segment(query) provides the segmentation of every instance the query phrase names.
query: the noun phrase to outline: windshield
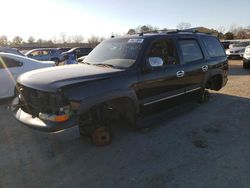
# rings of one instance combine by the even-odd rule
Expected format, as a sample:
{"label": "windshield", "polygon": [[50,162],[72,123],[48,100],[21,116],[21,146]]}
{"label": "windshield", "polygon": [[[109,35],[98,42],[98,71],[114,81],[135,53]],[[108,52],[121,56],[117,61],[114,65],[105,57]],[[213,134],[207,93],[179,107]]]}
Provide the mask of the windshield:
{"label": "windshield", "polygon": [[131,39],[127,38],[123,39],[119,38],[121,39],[115,39],[107,40],[98,45],[89,55],[85,58],[84,63],[110,65],[117,68],[127,68],[133,65],[135,62],[137,58],[143,42],[143,39]]}

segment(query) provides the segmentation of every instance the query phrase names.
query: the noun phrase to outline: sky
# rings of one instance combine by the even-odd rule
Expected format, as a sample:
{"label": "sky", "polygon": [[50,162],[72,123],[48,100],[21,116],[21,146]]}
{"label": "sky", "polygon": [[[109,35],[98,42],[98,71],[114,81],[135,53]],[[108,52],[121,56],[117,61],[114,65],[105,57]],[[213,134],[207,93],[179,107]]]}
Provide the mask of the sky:
{"label": "sky", "polygon": [[221,26],[225,27],[226,32],[233,23],[242,27],[250,26],[250,0],[242,0],[238,1],[232,0],[210,0],[205,1],[197,0],[156,0],[152,1],[140,0],[128,0],[124,1],[112,0],[32,0],[0,0],[0,21],[1,25],[0,30],[0,35],[5,35],[10,39],[17,35],[22,37],[25,41],[30,36],[47,40],[52,39],[52,40],[59,39],[64,32],[67,36],[76,35],[82,35],[86,39],[92,36],[109,37],[113,34],[125,34],[129,29],[148,24],[160,28],[168,28],[175,29],[178,23],[183,22],[191,23],[192,27],[202,26],[217,29]]}

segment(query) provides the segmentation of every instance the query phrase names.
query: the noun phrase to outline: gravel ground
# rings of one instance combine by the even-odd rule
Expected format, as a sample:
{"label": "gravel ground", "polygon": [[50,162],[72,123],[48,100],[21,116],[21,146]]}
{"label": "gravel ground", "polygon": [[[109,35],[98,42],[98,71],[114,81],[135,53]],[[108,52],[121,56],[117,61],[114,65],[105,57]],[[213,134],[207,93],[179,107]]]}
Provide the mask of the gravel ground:
{"label": "gravel ground", "polygon": [[106,147],[94,147],[88,139],[79,138],[77,127],[54,134],[48,134],[34,131],[16,122],[7,108],[8,101],[2,101],[0,107],[1,130],[0,135],[0,187],[82,187],[150,187],[155,188],[159,187],[188,188],[237,188],[250,187],[250,76],[250,70],[243,70],[241,61],[230,61],[230,73],[228,85],[219,92],[212,92],[210,102],[200,105],[193,101],[188,101],[162,113],[152,121],[153,126],[134,132],[130,131],[126,126],[122,126],[114,128],[115,136],[113,143]]}

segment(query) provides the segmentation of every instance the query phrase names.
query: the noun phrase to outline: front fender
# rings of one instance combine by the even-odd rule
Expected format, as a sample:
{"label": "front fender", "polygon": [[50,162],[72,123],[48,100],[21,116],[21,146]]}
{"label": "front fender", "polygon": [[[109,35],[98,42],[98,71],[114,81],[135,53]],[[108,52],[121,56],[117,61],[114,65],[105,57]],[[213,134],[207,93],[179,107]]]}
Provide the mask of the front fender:
{"label": "front fender", "polygon": [[129,89],[130,90],[115,90],[104,93],[97,93],[97,94],[90,97],[85,98],[81,101],[80,106],[77,113],[79,114],[83,114],[89,111],[91,108],[92,107],[98,104],[100,104],[104,102],[120,98],[129,98],[134,104],[135,109],[137,114],[139,113],[139,106],[138,102],[137,97],[134,91]]}

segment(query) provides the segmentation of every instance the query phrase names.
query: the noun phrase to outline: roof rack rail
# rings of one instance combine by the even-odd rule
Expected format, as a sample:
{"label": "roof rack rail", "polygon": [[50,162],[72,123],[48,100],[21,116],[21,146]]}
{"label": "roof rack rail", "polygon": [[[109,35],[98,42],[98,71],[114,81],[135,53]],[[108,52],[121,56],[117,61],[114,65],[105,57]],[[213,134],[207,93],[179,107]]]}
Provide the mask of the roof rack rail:
{"label": "roof rack rail", "polygon": [[138,36],[143,36],[144,34],[151,33],[171,33],[186,32],[195,33],[199,33],[212,34],[207,32],[202,32],[195,28],[190,28],[188,29],[181,29],[183,30],[175,29],[170,29],[156,30],[148,31],[137,33],[135,33],[140,35]]}

